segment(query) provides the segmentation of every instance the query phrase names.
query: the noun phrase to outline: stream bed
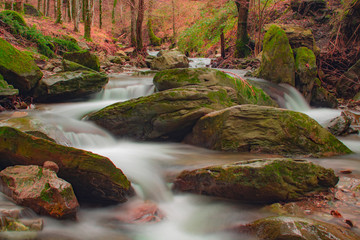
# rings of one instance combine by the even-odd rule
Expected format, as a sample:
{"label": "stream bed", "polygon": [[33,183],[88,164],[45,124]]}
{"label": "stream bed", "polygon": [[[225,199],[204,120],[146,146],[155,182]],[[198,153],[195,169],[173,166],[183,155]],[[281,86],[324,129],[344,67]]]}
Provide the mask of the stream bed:
{"label": "stream bed", "polygon": [[[31,110],[27,110],[23,114],[41,121],[48,129],[49,135],[62,144],[94,152],[107,157],[127,176],[134,186],[137,196],[131,199],[127,203],[117,206],[96,208],[82,206],[79,212],[77,222],[67,221],[59,221],[45,217],[45,225],[43,230],[37,237],[41,239],[89,239],[104,239],[165,240],[169,239],[178,240],[185,240],[220,239],[224,240],[241,239],[253,239],[253,236],[241,235],[224,231],[227,227],[239,224],[245,224],[260,218],[273,215],[270,211],[264,210],[262,205],[249,205],[226,200],[189,194],[174,194],[171,190],[171,186],[168,182],[184,169],[192,169],[209,165],[229,163],[244,160],[273,157],[271,155],[240,153],[222,153],[195,147],[179,143],[141,143],[126,139],[115,139],[107,132],[89,122],[82,120],[83,116],[88,113],[102,108],[113,103],[151,94],[155,90],[152,81],[152,76],[134,76],[130,73],[112,74],[109,83],[103,92],[95,95],[90,100],[67,103],[51,104],[38,104]],[[344,169],[351,169],[353,173],[347,177],[359,178],[360,174],[360,139],[359,134],[340,139],[355,153],[350,155],[310,160],[325,167],[334,169],[337,175]],[[161,213],[161,221],[145,224],[128,224],[118,220],[126,209],[139,202],[155,204]],[[301,111],[315,118],[318,122],[323,123],[336,116],[340,115],[340,111],[328,109],[312,109],[300,103],[297,95],[289,91],[283,101],[288,104],[283,106],[294,110]],[[355,213],[352,208],[348,214],[353,214],[352,221],[357,223],[360,213],[360,206],[357,206],[359,212]],[[0,114],[0,120],[15,116],[8,112]],[[339,209],[346,215],[348,211]],[[241,76],[244,72],[235,72]]]}

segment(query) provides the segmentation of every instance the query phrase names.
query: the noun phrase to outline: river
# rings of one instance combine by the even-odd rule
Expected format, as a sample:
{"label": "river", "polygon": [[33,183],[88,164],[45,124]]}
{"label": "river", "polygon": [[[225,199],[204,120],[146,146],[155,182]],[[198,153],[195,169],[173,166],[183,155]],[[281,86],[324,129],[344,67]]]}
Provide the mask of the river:
{"label": "river", "polygon": [[[249,205],[220,199],[189,194],[174,194],[171,190],[171,185],[167,181],[184,169],[251,159],[269,157],[268,155],[241,153],[222,153],[177,143],[140,143],[125,139],[115,139],[108,133],[89,122],[81,120],[85,114],[102,108],[112,103],[151,94],[155,90],[152,81],[152,76],[134,76],[130,73],[110,74],[110,81],[103,92],[93,96],[90,100],[55,104],[38,104],[31,110],[27,110],[26,114],[42,122],[52,137],[63,144],[91,151],[110,158],[116,166],[122,170],[132,183],[138,195],[124,205],[98,208],[82,207],[79,211],[77,222],[53,220],[45,217],[45,226],[38,238],[43,239],[85,239],[89,240],[100,239],[169,240],[187,240],[220,239],[224,240],[243,239],[253,239],[253,237],[231,233],[222,230],[235,224],[244,224],[272,214],[263,210],[261,205]],[[116,220],[122,213],[125,207],[144,201],[156,204],[164,217],[159,223],[138,224],[127,224]],[[310,160],[327,167],[333,168],[338,174],[341,169],[352,169],[354,176],[360,176],[360,139],[358,135],[340,139],[356,153],[350,155],[331,158],[315,159]],[[292,89],[283,89],[283,107],[304,112],[323,124],[335,116],[340,115],[340,111],[328,109],[311,109],[297,92]],[[237,74],[244,75],[243,71],[232,71]],[[7,113],[2,115],[2,119],[6,118]]]}

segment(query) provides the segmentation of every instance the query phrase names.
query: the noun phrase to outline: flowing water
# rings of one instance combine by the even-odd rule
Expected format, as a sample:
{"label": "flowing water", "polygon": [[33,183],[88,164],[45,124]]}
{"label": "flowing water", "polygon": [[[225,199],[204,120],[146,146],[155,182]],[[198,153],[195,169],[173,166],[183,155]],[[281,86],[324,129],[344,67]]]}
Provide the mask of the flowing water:
{"label": "flowing water", "polygon": [[[271,214],[262,210],[262,206],[241,204],[236,202],[188,194],[174,194],[166,180],[171,179],[178,173],[184,169],[191,169],[204,166],[265,157],[267,155],[235,153],[221,153],[178,143],[140,143],[125,139],[115,139],[107,132],[89,122],[82,120],[84,115],[113,103],[151,94],[154,90],[151,76],[134,76],[128,73],[110,75],[110,82],[102,92],[93,96],[91,100],[58,104],[38,105],[32,110],[28,110],[27,114],[39,120],[45,125],[58,129],[51,137],[55,138],[64,144],[91,151],[109,157],[116,166],[122,170],[132,183],[137,195],[127,203],[119,206],[96,208],[81,207],[77,222],[59,221],[45,218],[45,227],[40,236],[44,239],[76,239],[143,239],[166,240],[170,238],[176,240],[231,239],[253,239],[249,236],[240,236],[223,230],[236,224],[244,224]],[[140,201],[155,203],[165,217],[160,223],[140,224],[127,224],[117,220],[123,211],[124,207]],[[278,101],[284,103],[283,107],[305,112],[320,122],[324,123],[340,113],[336,110],[323,109],[311,110],[296,92],[283,86],[278,88],[269,85],[267,88],[282,92],[278,97]],[[357,153],[351,155],[327,159],[319,159],[313,160],[324,166],[334,168],[337,172],[344,168],[352,168],[356,174],[360,174],[360,141],[359,136],[341,140]],[[234,71],[237,75],[244,73]]]}

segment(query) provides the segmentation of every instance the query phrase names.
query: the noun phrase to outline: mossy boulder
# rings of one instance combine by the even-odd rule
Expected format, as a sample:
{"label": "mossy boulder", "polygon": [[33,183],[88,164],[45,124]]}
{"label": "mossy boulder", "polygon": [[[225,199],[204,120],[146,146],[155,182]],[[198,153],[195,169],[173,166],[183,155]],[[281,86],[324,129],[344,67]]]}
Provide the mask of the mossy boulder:
{"label": "mossy boulder", "polygon": [[76,71],[78,70],[95,71],[87,67],[82,65],[75,62],[70,61],[65,59],[63,59],[62,62],[63,71],[66,72]]}
{"label": "mossy boulder", "polygon": [[94,54],[87,50],[80,50],[82,51],[70,52],[64,53],[63,58],[70,61],[74,62],[87,67],[91,69],[96,71],[100,71],[100,62],[98,57]]}
{"label": "mossy boulder", "polygon": [[[290,46],[293,50],[297,48],[304,47],[306,47],[314,52],[314,53],[317,57],[320,53],[319,47],[317,47],[315,39],[311,30],[302,27],[297,25],[287,24],[277,24],[277,26],[281,27],[285,32],[289,41]],[[265,25],[264,30],[268,31],[271,25]]]}
{"label": "mossy boulder", "polygon": [[19,91],[13,87],[14,86],[8,84],[3,78],[1,74],[0,76],[0,100],[4,98],[10,97],[16,95],[18,95]]}
{"label": "mossy boulder", "polygon": [[192,133],[187,136],[184,142],[190,144],[215,150],[238,152],[246,152],[265,153],[280,154],[289,156],[296,155],[327,156],[351,153],[351,151],[329,132],[321,126],[314,120],[302,113],[278,108],[264,106],[250,105],[239,105],[233,107],[213,112],[201,118],[194,127]]}
{"label": "mossy boulder", "polygon": [[295,57],[295,68],[296,74],[295,85],[297,89],[301,92],[309,104],[312,97],[312,91],[315,84],[316,84],[317,72],[316,57],[312,50],[306,47],[302,47],[294,49]]}
{"label": "mossy boulder", "polygon": [[56,74],[50,76],[41,80],[39,84],[34,91],[34,96],[36,101],[43,102],[57,102],[66,101],[70,99],[78,98],[87,96],[94,93],[98,92],[107,84],[108,80],[107,75],[95,71],[83,70],[76,70],[78,71],[67,72],[63,72]]}
{"label": "mossy boulder", "polygon": [[0,13],[0,19],[6,18],[10,18],[12,21],[16,21],[19,24],[25,27],[28,27],[27,24],[21,14],[15,11],[9,10],[5,10],[1,12]]}
{"label": "mossy boulder", "polygon": [[88,115],[88,120],[94,121],[98,125],[108,130],[117,137],[128,137],[140,140],[164,140],[181,141],[185,135],[189,133],[196,122],[199,118],[212,111],[222,109],[231,106],[237,105],[237,95],[234,89],[230,88],[215,86],[210,87],[180,88],[167,90],[143,97],[124,102],[116,103],[92,114]]}
{"label": "mossy boulder", "polygon": [[252,232],[254,232],[259,239],[276,240],[282,239],[291,240],[312,240],[316,239],[327,240],[339,239],[348,240],[355,240],[360,238],[360,237],[350,230],[340,226],[315,220],[306,218],[290,217],[283,216],[281,217],[270,217],[258,220],[250,224],[250,228]]}
{"label": "mossy boulder", "polygon": [[241,81],[240,79],[236,79],[219,70],[206,68],[193,68],[191,69],[175,69],[165,70],[158,72],[155,76],[153,81],[155,86],[158,91],[161,91],[174,88],[191,86],[192,87],[200,86],[205,87],[216,86],[231,87],[237,92],[238,100],[237,102],[240,104],[253,104],[273,106],[278,106],[263,90],[256,87],[252,85],[248,82]]}
{"label": "mossy boulder", "polygon": [[67,219],[65,218],[75,219],[79,205],[73,190],[71,184],[57,177],[56,173],[53,171],[39,166],[32,165],[28,166],[11,166],[0,172],[0,184],[3,192],[13,199],[17,204],[31,208],[35,212],[42,215],[47,215],[59,219]]}
{"label": "mossy boulder", "polygon": [[330,93],[328,90],[323,87],[321,87],[321,83],[319,79],[316,79],[317,83],[313,88],[312,93],[312,97],[310,103],[311,106],[320,107],[332,108],[336,108],[338,105],[339,104],[337,99],[334,94]]}
{"label": "mossy boulder", "polygon": [[36,16],[34,17],[39,17],[43,15],[43,14],[32,5],[30,4],[24,3],[24,13],[27,15]]}
{"label": "mossy boulder", "polygon": [[115,166],[108,158],[97,155],[90,152],[60,145],[47,140],[30,135],[13,128],[7,127],[0,127],[0,168],[3,169],[9,166],[20,165],[34,165],[43,166],[44,162],[50,160],[56,163],[59,167],[58,176],[63,179],[71,183],[77,197],[80,202],[93,202],[103,204],[125,202],[128,196],[130,196],[134,193],[130,183],[120,169],[116,168]]}
{"label": "mossy boulder", "polygon": [[271,25],[269,29],[266,33],[264,37],[263,46],[263,51],[262,55],[260,68],[258,74],[261,77],[272,82],[277,83],[287,83],[295,87],[295,62],[293,54],[289,41],[285,32],[282,28],[276,25]]}
{"label": "mossy boulder", "polygon": [[168,50],[166,51],[160,51],[157,57],[151,61],[150,66],[151,70],[161,70],[177,68],[188,68],[189,66],[189,61],[187,57],[185,55],[178,51],[172,50]]}
{"label": "mossy boulder", "polygon": [[339,97],[348,98],[353,98],[360,90],[359,80],[360,78],[360,58],[353,66],[349,68],[347,72],[346,72],[341,76],[339,81],[338,81],[336,86],[336,90],[339,96]]}
{"label": "mossy boulder", "polygon": [[38,67],[33,59],[29,55],[18,50],[5,40],[0,37],[0,73],[8,83],[12,85],[19,90],[21,94],[26,94],[35,87],[35,86],[39,81],[42,78],[43,74]]}
{"label": "mossy boulder", "polygon": [[212,166],[189,171],[185,170],[175,179],[173,189],[180,191],[207,195],[248,202],[267,203],[282,201],[292,201],[299,200],[305,197],[308,193],[316,191],[325,191],[330,187],[334,187],[338,181],[333,170],[321,167],[305,160],[297,160],[281,158],[273,159],[261,159],[245,161],[226,165]]}

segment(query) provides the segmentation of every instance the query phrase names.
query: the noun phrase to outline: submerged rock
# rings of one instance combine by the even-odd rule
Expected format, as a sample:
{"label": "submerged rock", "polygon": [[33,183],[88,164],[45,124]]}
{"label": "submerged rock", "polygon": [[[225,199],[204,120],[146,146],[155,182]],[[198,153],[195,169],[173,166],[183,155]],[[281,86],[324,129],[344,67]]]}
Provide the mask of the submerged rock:
{"label": "submerged rock", "polygon": [[48,215],[55,218],[62,219],[69,218],[73,219],[76,218],[76,213],[79,205],[73,190],[71,184],[57,177],[56,173],[54,171],[37,166],[31,165],[29,166],[17,166],[9,167],[0,172],[0,184],[3,192],[13,199],[17,204],[31,208],[35,212],[42,215]]}
{"label": "submerged rock", "polygon": [[239,104],[252,104],[272,106],[277,106],[277,104],[262,90],[252,85],[248,82],[241,81],[240,79],[236,79],[219,70],[206,68],[198,68],[194,69],[176,69],[164,70],[156,74],[153,81],[155,86],[158,91],[161,91],[181,87],[194,87],[198,86],[207,87],[215,86],[224,87],[228,87],[232,88],[236,91],[238,99],[237,102]]}
{"label": "submerged rock", "polygon": [[41,80],[39,86],[37,86],[34,92],[34,96],[37,101],[44,102],[54,102],[65,101],[71,99],[83,97],[87,96],[93,93],[99,92],[108,82],[108,77],[104,74],[93,71],[81,70],[70,72],[64,72],[52,75],[48,77]]}
{"label": "submerged rock", "polygon": [[100,62],[98,57],[94,54],[87,50],[83,50],[79,51],[73,52],[68,52],[64,54],[63,58],[70,61],[74,62],[89,68],[96,71],[100,71]]}
{"label": "submerged rock", "polygon": [[0,73],[8,83],[12,85],[19,90],[21,94],[27,94],[32,89],[33,89],[40,79],[42,78],[43,74],[38,67],[33,59],[29,55],[18,50],[5,40],[0,37]]}
{"label": "submerged rock", "polygon": [[250,224],[250,227],[255,233],[259,239],[276,240],[282,239],[291,240],[312,240],[316,239],[327,240],[341,239],[345,240],[355,240],[360,238],[359,236],[347,229],[339,226],[315,220],[311,219],[294,217],[271,217],[267,218],[261,219]]}
{"label": "submerged rock", "polygon": [[275,83],[287,83],[295,87],[295,63],[293,53],[286,34],[284,30],[280,27],[276,25],[271,25],[264,37],[263,50],[259,72],[259,76],[265,79]]}
{"label": "submerged rock", "polygon": [[181,52],[172,50],[167,50],[169,51],[160,51],[157,57],[151,61],[150,66],[151,70],[161,70],[177,68],[188,68],[189,66],[189,61],[187,57],[183,54]]}
{"label": "submerged rock", "polygon": [[0,127],[0,168],[3,169],[9,166],[18,165],[37,165],[42,166],[44,162],[50,160],[56,163],[59,167],[58,176],[72,184],[75,194],[80,202],[93,202],[103,204],[125,202],[128,196],[135,194],[130,183],[120,169],[116,168],[112,162],[108,158],[97,155],[90,152],[77,149],[56,144],[47,140],[32,136],[10,127]]}
{"label": "submerged rock", "polygon": [[334,187],[339,180],[335,175],[333,170],[321,167],[305,160],[297,160],[281,158],[274,159],[263,159],[240,162],[232,164],[207,167],[190,171],[184,171],[175,179],[173,188],[178,191],[189,192],[249,202],[266,203],[281,201],[293,201],[301,199],[310,192],[317,191],[324,191],[331,187]]}
{"label": "submerged rock", "polygon": [[250,105],[239,105],[211,113],[206,115],[199,120],[194,127],[192,133],[185,138],[184,142],[190,144],[215,150],[225,151],[244,152],[269,153],[287,155],[298,155],[327,156],[351,153],[349,149],[337,139],[332,134],[322,127],[314,120],[302,113],[292,111],[278,108],[264,106]]}

